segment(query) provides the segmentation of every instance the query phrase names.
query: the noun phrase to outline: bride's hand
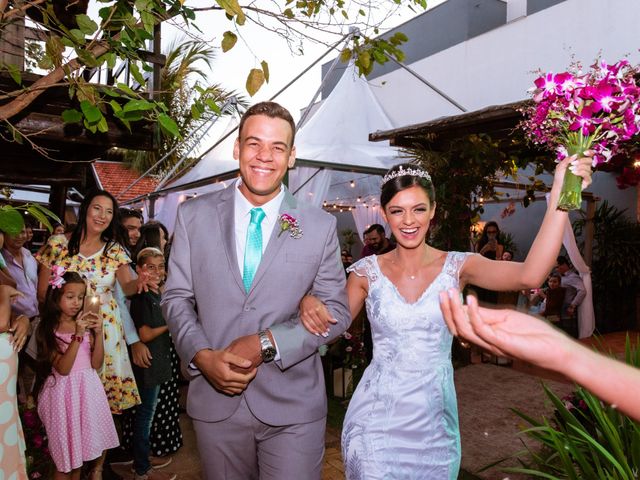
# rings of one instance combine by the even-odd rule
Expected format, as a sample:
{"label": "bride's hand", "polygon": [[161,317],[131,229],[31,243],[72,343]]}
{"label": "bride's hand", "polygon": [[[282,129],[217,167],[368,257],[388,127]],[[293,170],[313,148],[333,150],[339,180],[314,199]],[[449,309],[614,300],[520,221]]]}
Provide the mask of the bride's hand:
{"label": "bride's hand", "polygon": [[594,152],[591,150],[584,151],[584,156],[579,158],[575,155],[566,158],[557,164],[554,176],[554,184],[561,188],[565,173],[567,169],[577,176],[582,177],[582,189],[587,188],[592,182],[592,165]]}
{"label": "bride's hand", "polygon": [[329,331],[330,324],[335,324],[338,322],[331,315],[329,311],[323,303],[313,295],[307,295],[300,301],[300,318],[304,326],[309,332],[319,336],[327,336]]}

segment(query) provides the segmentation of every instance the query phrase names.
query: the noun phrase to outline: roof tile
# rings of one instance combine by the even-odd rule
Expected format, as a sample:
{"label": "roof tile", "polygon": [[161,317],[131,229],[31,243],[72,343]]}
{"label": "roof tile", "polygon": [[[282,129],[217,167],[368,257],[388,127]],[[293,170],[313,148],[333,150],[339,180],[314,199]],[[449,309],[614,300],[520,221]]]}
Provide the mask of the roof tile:
{"label": "roof tile", "polygon": [[131,184],[137,180],[140,175],[137,171],[128,168],[123,164],[119,162],[103,161],[95,161],[93,166],[102,188],[117,197],[119,202],[123,202],[146,194],[154,191],[159,181],[149,177],[145,177],[120,197],[120,193],[127,189]]}

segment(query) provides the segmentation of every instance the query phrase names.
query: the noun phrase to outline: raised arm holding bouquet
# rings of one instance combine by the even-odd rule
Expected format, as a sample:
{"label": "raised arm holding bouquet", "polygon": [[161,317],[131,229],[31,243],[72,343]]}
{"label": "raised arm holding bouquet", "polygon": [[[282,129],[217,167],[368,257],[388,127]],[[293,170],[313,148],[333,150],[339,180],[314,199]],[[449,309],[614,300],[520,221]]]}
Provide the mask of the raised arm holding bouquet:
{"label": "raised arm holding bouquet", "polygon": [[[574,155],[582,156],[585,151],[593,150],[593,167],[609,160],[623,149],[624,143],[638,133],[640,121],[640,90],[636,78],[640,73],[640,67],[630,65],[626,59],[611,65],[601,61],[591,66],[587,73],[580,72],[578,65],[574,72],[546,73],[535,80],[535,87],[532,91],[535,104],[525,110],[525,120],[520,124],[529,140],[538,145],[542,145],[556,151],[558,160]],[[557,208],[565,211],[580,209],[582,179],[567,171]]]}

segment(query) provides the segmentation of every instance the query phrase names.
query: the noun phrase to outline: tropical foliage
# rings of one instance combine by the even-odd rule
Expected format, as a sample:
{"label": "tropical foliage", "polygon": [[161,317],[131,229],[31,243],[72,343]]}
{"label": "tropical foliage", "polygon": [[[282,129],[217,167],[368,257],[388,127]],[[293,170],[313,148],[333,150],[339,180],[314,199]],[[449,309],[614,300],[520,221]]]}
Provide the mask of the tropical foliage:
{"label": "tropical foliage", "polygon": [[[128,150],[118,152],[131,167],[141,173],[155,166],[153,174],[160,176],[169,171],[183,156],[188,154],[196,145],[210,121],[221,114],[220,105],[235,93],[227,91],[217,84],[210,85],[207,80],[207,75],[213,64],[216,50],[206,43],[196,40],[186,41],[182,38],[174,41],[168,49],[166,63],[161,72],[161,83],[158,97],[167,108],[167,113],[175,121],[178,135],[171,135],[161,130],[157,132],[158,150],[149,152]],[[237,103],[246,106],[246,101],[236,96]],[[182,167],[187,168],[190,162],[183,162]],[[160,164],[156,165],[160,159],[164,159]]]}
{"label": "tropical foliage", "polygon": [[[625,210],[620,210],[605,200],[598,206],[592,219],[594,231],[592,273],[594,304],[598,329],[602,332],[619,330],[635,324],[635,303],[630,299],[635,299],[640,282],[640,224],[630,218]],[[582,218],[573,223],[577,237],[583,236],[588,221],[584,213]]]}
{"label": "tropical foliage", "polygon": [[[37,65],[49,72],[31,84],[24,83],[20,67],[11,64],[1,65],[14,81],[16,90],[5,92],[0,101],[0,122],[6,129],[5,137],[18,141],[28,141],[35,145],[34,140],[24,136],[12,125],[15,118],[51,87],[68,86],[70,99],[78,104],[61,115],[66,123],[79,125],[91,133],[106,133],[111,128],[106,118],[113,118],[128,130],[137,122],[144,120],[156,123],[166,135],[179,137],[179,127],[171,116],[170,106],[155,98],[150,99],[145,91],[150,73],[154,69],[146,52],[148,42],[153,40],[158,26],[168,20],[191,33],[199,31],[196,21],[197,12],[205,10],[218,11],[229,30],[217,32],[223,52],[231,50],[241,36],[241,28],[247,24],[257,25],[293,44],[295,38],[323,38],[324,44],[328,35],[343,37],[350,26],[359,28],[352,34],[352,45],[341,54],[342,60],[354,59],[361,73],[369,73],[376,63],[385,63],[390,56],[402,60],[404,55],[399,48],[407,39],[403,34],[397,34],[389,38],[378,37],[380,24],[394,11],[401,7],[426,9],[426,0],[303,0],[295,2],[287,0],[252,2],[242,5],[236,0],[215,0],[207,7],[195,8],[180,0],[105,0],[95,18],[87,14],[88,0],[67,3],[63,0],[37,0],[25,3],[0,1],[0,37],[9,24],[26,13],[47,31],[44,51]],[[99,69],[113,69],[124,63],[135,81],[134,85],[118,82],[111,86],[94,84],[87,80]],[[245,84],[251,96],[269,79],[269,65],[266,59],[255,59],[260,68],[251,68]],[[388,12],[379,20],[372,20],[376,11]],[[209,92],[198,92],[206,104]],[[211,35],[210,22],[207,22],[207,35]]]}
{"label": "tropical foliage", "polygon": [[[519,172],[531,162],[537,165],[536,174],[542,173],[545,168],[551,171],[554,162],[547,156],[524,156],[486,134],[471,134],[448,142],[436,150],[428,149],[421,145],[405,150],[405,154],[408,158],[421,164],[430,172],[436,191],[437,210],[434,225],[430,232],[430,243],[439,248],[464,251],[468,250],[472,225],[478,221],[485,208],[479,199],[502,198],[505,194],[496,189],[494,184],[501,175],[509,176],[519,181]],[[531,185],[523,200],[525,207],[534,197],[534,189],[543,187],[542,182],[533,177],[527,177]]]}

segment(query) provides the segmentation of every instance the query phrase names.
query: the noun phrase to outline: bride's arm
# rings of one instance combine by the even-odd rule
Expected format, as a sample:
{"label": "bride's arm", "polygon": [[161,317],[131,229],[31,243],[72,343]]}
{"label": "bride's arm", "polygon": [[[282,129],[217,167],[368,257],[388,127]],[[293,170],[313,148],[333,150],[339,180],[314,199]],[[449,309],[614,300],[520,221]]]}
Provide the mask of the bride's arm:
{"label": "bride's arm", "polygon": [[506,262],[490,260],[479,255],[472,256],[465,263],[461,271],[461,280],[466,284],[471,284],[488,289],[500,291],[507,291],[538,287],[542,284],[553,267],[561,247],[565,224],[568,220],[568,213],[556,209],[565,173],[567,169],[571,164],[573,173],[583,178],[583,188],[591,183],[591,158],[587,157],[572,161],[572,157],[564,160],[557,165],[547,208],[542,224],[530,250],[524,262]]}
{"label": "bride's arm", "polygon": [[[303,324],[308,331],[317,335],[326,335],[330,325],[336,323],[336,320],[332,318],[326,306],[318,299],[314,295],[308,294],[301,300],[300,307],[300,318]],[[365,277],[352,273],[348,276],[346,288],[347,295],[351,318],[354,319],[361,311],[368,292],[368,279]]]}

